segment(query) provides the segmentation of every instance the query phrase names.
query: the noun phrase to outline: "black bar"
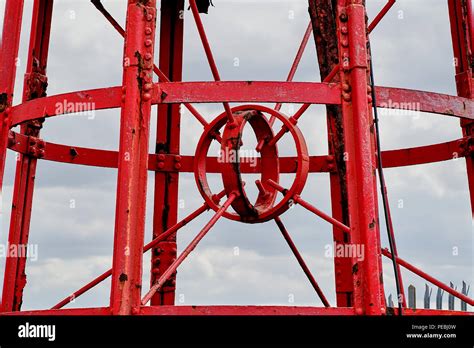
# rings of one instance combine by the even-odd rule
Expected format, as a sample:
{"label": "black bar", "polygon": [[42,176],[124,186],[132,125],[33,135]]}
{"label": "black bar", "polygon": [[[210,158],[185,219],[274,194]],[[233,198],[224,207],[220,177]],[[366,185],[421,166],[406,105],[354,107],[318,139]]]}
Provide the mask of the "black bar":
{"label": "black bar", "polygon": [[[167,344],[260,344],[282,344],[291,346],[309,344],[313,346],[343,344],[375,344],[383,346],[389,344],[402,345],[440,345],[473,347],[474,341],[474,317],[432,317],[400,317],[396,316],[378,317],[295,317],[257,317],[189,316],[185,317],[165,316],[103,317],[80,317],[0,316],[0,347],[4,348],[10,345],[21,345],[37,343],[46,344],[129,344],[135,346],[139,344],[153,344],[158,347]],[[27,322],[31,331],[31,325],[55,325],[54,341],[47,338],[27,338],[19,337],[19,331],[26,328]],[[453,335],[439,338],[433,335]],[[416,339],[407,335],[422,335]]]}

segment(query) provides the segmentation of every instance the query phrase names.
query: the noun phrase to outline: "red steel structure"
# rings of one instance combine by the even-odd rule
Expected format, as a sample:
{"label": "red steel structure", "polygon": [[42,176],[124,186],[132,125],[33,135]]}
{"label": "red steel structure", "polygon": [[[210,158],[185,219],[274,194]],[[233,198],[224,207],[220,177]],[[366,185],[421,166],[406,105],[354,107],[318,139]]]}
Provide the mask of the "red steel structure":
{"label": "red steel structure", "polygon": [[[382,255],[394,259],[397,269],[405,268],[471,305],[474,301],[398,257],[395,243],[390,250],[381,248],[376,173],[379,164],[372,103],[385,107],[410,102],[420,103],[420,111],[461,118],[461,139],[446,143],[382,152],[383,166],[389,168],[452,160],[453,152],[466,159],[471,205],[474,210],[474,103],[473,99],[474,23],[471,0],[448,0],[449,13],[456,66],[457,96],[397,88],[376,87],[373,95],[370,77],[370,54],[369,35],[396,1],[390,0],[370,24],[366,19],[365,0],[309,0],[310,20],[286,82],[222,81],[200,15],[207,12],[208,1],[188,0],[215,82],[182,82],[183,50],[184,0],[127,0],[126,28],[121,27],[98,0],[91,2],[124,39],[123,84],[119,86],[46,96],[47,80],[46,72],[53,5],[53,0],[34,0],[28,57],[22,103],[12,106],[24,0],[6,0],[0,59],[0,188],[3,182],[7,148],[18,153],[8,244],[25,246],[28,241],[36,165],[38,159],[65,163],[118,169],[113,262],[110,269],[48,310],[21,311],[22,296],[26,281],[26,257],[7,257],[0,310],[1,314],[92,315],[380,315],[400,312],[386,307],[382,277]],[[176,270],[220,218],[255,224],[273,219],[325,307],[255,306],[175,306]],[[292,204],[298,204],[332,224],[335,245],[359,244],[365,247],[364,261],[349,257],[335,259],[336,305],[331,305],[301,256],[281,218]],[[50,143],[40,138],[40,131],[47,118],[61,116],[55,105],[65,103],[94,103],[96,110],[121,108],[120,144],[118,152]],[[327,108],[329,150],[326,156],[311,156],[297,123],[311,104],[325,104]],[[260,155],[255,168],[243,160],[231,162],[207,155],[212,142],[218,142],[223,153],[240,150],[242,133],[247,123],[254,130]],[[324,172],[330,175],[332,210],[331,216],[310,204],[303,191],[309,173]],[[204,199],[203,205],[182,220],[178,218],[179,173],[194,173],[199,191]],[[180,154],[180,103],[205,127],[194,157]],[[312,32],[315,39],[322,82],[291,82]],[[110,276],[111,280],[110,306],[99,308],[62,308],[75,299]],[[179,256],[176,250],[176,232],[208,209],[215,214]],[[153,240],[144,246],[147,171],[155,172]],[[224,112],[209,122],[193,107],[193,103],[222,103]],[[241,174],[259,173],[262,179],[255,181],[259,194],[254,204],[248,200]],[[158,105],[156,152],[149,155],[148,150],[152,105]],[[278,156],[278,141],[287,133],[295,141],[296,157]],[[143,253],[151,251],[151,286],[142,292]],[[406,308],[402,289],[403,315],[460,314],[464,312]],[[222,173],[222,192],[211,192],[206,173]],[[280,111],[282,103],[303,104],[294,115],[288,116]],[[280,186],[279,175],[293,172],[295,181],[289,188]],[[153,63],[155,41],[160,45],[158,66]],[[275,132],[272,128],[277,120],[283,127]],[[268,102],[276,103],[274,109],[261,105]],[[158,22],[160,40],[154,40]],[[153,83],[153,74],[157,74],[159,82]],[[228,103],[242,103],[235,108]],[[11,130],[19,124],[20,132]]]}

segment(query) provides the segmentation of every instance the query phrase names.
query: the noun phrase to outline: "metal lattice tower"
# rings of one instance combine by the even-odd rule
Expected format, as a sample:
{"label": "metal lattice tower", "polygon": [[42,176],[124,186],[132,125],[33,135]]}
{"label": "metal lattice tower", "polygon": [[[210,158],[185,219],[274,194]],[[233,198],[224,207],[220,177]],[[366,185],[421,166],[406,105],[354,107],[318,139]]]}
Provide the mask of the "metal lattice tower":
{"label": "metal lattice tower", "polygon": [[[183,50],[184,0],[128,0],[125,29],[121,27],[98,0],[91,2],[124,39],[123,84],[119,86],[48,96],[46,71],[53,5],[54,0],[34,0],[30,39],[22,103],[12,106],[24,0],[6,0],[0,58],[0,181],[2,187],[7,149],[18,153],[8,243],[18,245],[28,242],[36,166],[39,160],[118,169],[113,267],[48,310],[20,311],[26,280],[26,257],[7,257],[1,303],[1,313],[118,315],[157,314],[264,314],[383,315],[388,313],[382,280],[382,256],[393,258],[397,270],[404,267],[472,306],[474,300],[444,284],[399,257],[394,242],[390,250],[381,248],[376,176],[378,166],[376,133],[374,127],[373,106],[399,105],[406,100],[418,102],[422,111],[461,119],[463,138],[446,143],[382,152],[383,166],[389,168],[451,160],[454,151],[466,159],[471,205],[474,209],[474,104],[473,100],[474,22],[471,0],[448,0],[452,39],[456,61],[457,96],[404,89],[371,86],[369,35],[396,1],[390,0],[370,24],[366,20],[365,0],[309,0],[310,22],[286,81],[222,81],[200,16],[208,11],[208,1],[188,0],[215,82],[182,82]],[[255,306],[175,306],[176,270],[216,222],[222,218],[253,224],[274,220],[325,307]],[[293,203],[300,205],[333,225],[334,245],[360,244],[366,248],[363,262],[349,257],[334,260],[337,303],[331,306],[292,240],[281,218]],[[121,109],[120,146],[118,152],[49,143],[41,137],[40,130],[48,118],[62,116],[55,106],[66,101],[72,103],[93,102],[96,110]],[[327,110],[329,153],[323,156],[311,156],[297,122],[312,104],[326,104]],[[207,155],[212,142],[217,142],[223,153],[239,152],[244,127],[251,127],[257,139],[260,157],[256,168],[250,168],[243,160],[231,161]],[[303,192],[308,173],[323,172],[330,175],[332,214],[326,214],[311,204]],[[188,216],[178,220],[178,180],[180,173],[193,173],[204,203]],[[204,128],[194,156],[180,155],[180,104],[191,112]],[[311,34],[315,39],[322,82],[292,82],[297,68]],[[63,309],[70,302],[109,277],[111,281],[110,307]],[[208,209],[215,214],[179,256],[176,250],[176,232]],[[155,173],[153,240],[144,246],[147,171]],[[193,107],[193,103],[222,103],[224,112],[209,122]],[[256,202],[249,202],[242,177],[248,173],[261,173],[261,178],[255,182],[259,192]],[[156,153],[148,154],[152,104],[158,106]],[[295,157],[279,157],[278,142],[284,136],[292,138],[296,151]],[[222,173],[223,191],[212,192],[207,181],[207,173]],[[304,104],[294,115],[286,115],[280,111],[282,103]],[[404,314],[451,314],[455,311],[403,309]],[[278,180],[283,173],[294,173],[294,184],[284,188]],[[152,251],[151,270],[144,268],[142,253]],[[142,271],[151,271],[151,288],[142,284]],[[398,270],[402,306],[406,308],[402,279]],[[159,63],[154,64],[155,41],[159,42]],[[276,121],[284,125],[279,129],[272,129]],[[153,73],[159,77],[159,83],[153,83]],[[277,103],[273,109],[263,103]],[[236,108],[228,103],[240,103]]]}

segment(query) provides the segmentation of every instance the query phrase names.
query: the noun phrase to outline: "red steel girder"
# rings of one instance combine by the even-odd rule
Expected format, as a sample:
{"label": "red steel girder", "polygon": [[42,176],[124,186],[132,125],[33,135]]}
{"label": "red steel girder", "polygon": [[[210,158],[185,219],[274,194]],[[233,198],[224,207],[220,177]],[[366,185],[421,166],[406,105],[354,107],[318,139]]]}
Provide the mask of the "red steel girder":
{"label": "red steel girder", "polygon": [[[473,76],[474,62],[474,27],[472,0],[448,0],[448,4],[455,64],[457,92],[459,96],[471,99],[471,101],[474,97],[474,80]],[[474,217],[474,155],[471,153],[466,159],[466,167],[468,179],[472,214]],[[474,123],[472,119],[468,120],[461,120],[462,131],[464,136],[470,136],[474,135]]]}
{"label": "red steel girder", "polygon": [[[183,50],[184,20],[182,13],[184,9],[184,0],[166,0],[161,2],[160,31],[160,45],[159,68],[171,81],[182,81]],[[155,176],[153,224],[153,238],[157,237],[177,222],[178,216],[178,198],[179,176],[178,172],[166,172],[156,171]],[[177,156],[180,152],[180,142],[181,120],[180,105],[176,104],[158,104],[156,145],[155,152],[158,156],[169,155],[174,155],[173,168],[181,166]],[[157,245],[152,251],[151,260],[151,275],[150,280],[151,286],[160,278],[176,258],[176,238],[173,236]],[[163,288],[152,297],[151,305],[173,305],[175,298],[176,275],[173,274]],[[150,163],[160,163],[154,161]]]}
{"label": "red steel girder", "polygon": [[[36,174],[37,158],[36,154],[44,152],[43,143],[37,140],[42,124],[42,120],[32,120],[21,125],[21,133],[29,137],[29,152],[20,155],[17,161],[13,197],[8,245],[24,246],[28,244],[34,185],[34,179]],[[47,84],[46,71],[53,4],[53,0],[34,0],[27,66],[24,83],[23,102],[45,96]],[[4,311],[19,311],[21,307],[24,288],[26,284],[26,255],[18,255],[14,257],[6,257],[5,273],[2,298],[2,306]]]}
{"label": "red steel girder", "polygon": [[122,102],[118,167],[113,265],[110,303],[113,314],[129,315],[139,310],[142,281],[142,258],[144,237],[148,149],[151,106],[151,99],[153,64],[156,18],[156,0],[150,0],[145,3],[138,0],[128,0],[127,19],[124,52],[124,66],[123,73]]}
{"label": "red steel girder", "polygon": [[365,8],[360,1],[338,0],[338,12],[339,58],[342,63],[342,69],[340,75],[341,82],[350,86],[350,90],[344,91],[342,105],[345,149],[347,158],[346,162],[347,176],[348,205],[351,233],[351,243],[364,246],[365,253],[363,261],[352,260],[352,269],[354,288],[354,306],[357,314],[378,315],[386,313],[382,280],[379,225],[378,220],[376,184],[374,175],[376,169],[375,150],[373,142],[373,135],[370,131],[373,121],[369,108],[368,93],[369,80],[368,75],[367,32],[365,18],[366,14]]}

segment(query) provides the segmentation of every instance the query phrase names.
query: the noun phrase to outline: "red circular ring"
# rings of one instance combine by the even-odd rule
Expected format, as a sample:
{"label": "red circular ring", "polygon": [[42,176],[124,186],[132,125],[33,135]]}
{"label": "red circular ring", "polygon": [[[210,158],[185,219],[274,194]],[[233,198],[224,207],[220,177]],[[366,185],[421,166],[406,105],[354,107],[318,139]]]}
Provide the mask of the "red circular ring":
{"label": "red circular ring", "polygon": [[[272,208],[267,210],[257,217],[249,220],[247,217],[243,218],[237,213],[224,212],[223,216],[231,220],[252,223],[264,222],[272,219],[282,214],[290,208],[291,204],[291,199],[296,195],[301,193],[305,185],[309,170],[309,157],[306,143],[302,134],[298,127],[291,122],[285,115],[275,110],[265,106],[257,105],[242,105],[231,109],[233,113],[242,111],[253,110],[272,115],[282,122],[284,126],[288,129],[294,140],[297,154],[296,161],[296,173],[294,181],[291,187],[285,191],[283,199]],[[215,196],[211,191],[207,180],[206,163],[208,151],[212,141],[221,128],[227,123],[227,114],[224,112],[217,117],[207,126],[198,143],[195,156],[194,169],[195,179],[199,190],[209,207],[215,211],[219,210],[220,206],[215,201]]]}
{"label": "red circular ring", "polygon": [[[242,221],[246,221],[250,222],[265,214],[270,209],[272,209],[278,193],[275,188],[267,184],[267,180],[279,181],[279,169],[278,152],[276,144],[269,145],[268,140],[274,137],[271,126],[266,118],[261,112],[254,110],[241,111],[234,113],[235,124],[231,124],[227,122],[224,128],[221,144],[221,151],[218,161],[223,164],[221,174],[227,196],[235,191],[240,194],[231,204],[234,209],[240,216]],[[244,129],[248,122],[255,133],[258,144],[262,141],[264,145],[260,151],[261,157],[260,165],[261,171],[261,183],[263,190],[260,191],[256,200],[255,204],[250,203],[244,188],[244,183],[241,176],[241,155],[242,137]]]}

